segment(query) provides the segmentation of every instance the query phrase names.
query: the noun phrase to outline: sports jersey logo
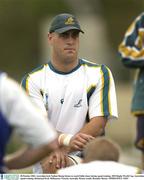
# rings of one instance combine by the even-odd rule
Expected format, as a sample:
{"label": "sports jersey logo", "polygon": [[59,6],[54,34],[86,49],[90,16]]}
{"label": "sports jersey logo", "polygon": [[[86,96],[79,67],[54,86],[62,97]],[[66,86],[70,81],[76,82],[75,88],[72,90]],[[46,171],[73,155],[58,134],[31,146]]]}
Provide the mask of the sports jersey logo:
{"label": "sports jersey logo", "polygon": [[82,106],[81,102],[82,104],[82,99],[80,99],[77,104],[74,105],[74,107],[81,107]]}
{"label": "sports jersey logo", "polygon": [[64,103],[64,99],[61,99],[60,102],[62,105]]}

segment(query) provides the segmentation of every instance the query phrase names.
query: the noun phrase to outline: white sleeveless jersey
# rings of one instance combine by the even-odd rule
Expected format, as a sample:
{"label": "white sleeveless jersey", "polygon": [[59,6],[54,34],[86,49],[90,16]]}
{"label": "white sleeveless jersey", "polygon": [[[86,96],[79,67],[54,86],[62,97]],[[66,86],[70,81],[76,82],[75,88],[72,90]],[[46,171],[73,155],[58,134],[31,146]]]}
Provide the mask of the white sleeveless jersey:
{"label": "white sleeveless jersey", "polygon": [[50,62],[41,66],[25,76],[22,82],[22,86],[24,87],[31,98],[41,109],[44,113],[48,112],[48,118],[53,124],[57,131],[65,133],[76,134],[84,125],[89,120],[94,117],[100,116],[104,116],[110,119],[117,117],[117,106],[115,88],[114,81],[110,70],[104,65],[100,65],[87,61],[81,58],[77,67],[70,72],[66,73],[61,72],[55,69]]}

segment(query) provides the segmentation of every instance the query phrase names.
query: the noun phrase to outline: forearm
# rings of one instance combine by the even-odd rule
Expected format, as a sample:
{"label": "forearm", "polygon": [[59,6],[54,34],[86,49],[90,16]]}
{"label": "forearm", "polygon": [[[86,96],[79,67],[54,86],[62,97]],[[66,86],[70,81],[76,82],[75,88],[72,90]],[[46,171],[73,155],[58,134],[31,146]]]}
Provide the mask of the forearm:
{"label": "forearm", "polygon": [[28,151],[28,147],[24,147],[26,148],[23,148],[17,151],[16,152],[6,156],[4,160],[5,166],[9,169],[17,169],[24,168],[27,164],[26,165],[27,159],[26,157],[26,159],[24,158]]}
{"label": "forearm", "polygon": [[8,156],[8,157],[5,158],[4,162],[7,168],[10,169],[19,169],[24,168],[33,164],[39,161],[45,157],[45,156],[49,155],[49,153],[57,149],[58,147],[57,141],[54,141],[52,142],[48,145],[44,145],[40,147],[32,149],[33,148],[27,148],[29,147],[20,150],[13,154]]}
{"label": "forearm", "polygon": [[101,136],[99,135],[103,134],[105,126],[107,122],[107,119],[104,117],[102,117],[98,116],[100,117],[95,117],[91,119],[90,118],[90,122],[84,125],[84,127],[76,134],[69,139],[69,134],[59,135],[59,141],[61,145],[66,145],[65,141],[66,139],[68,150],[68,152],[79,150],[82,150],[86,144],[88,142],[97,136]]}
{"label": "forearm", "polygon": [[83,128],[78,132],[83,133],[90,135],[94,137],[101,135],[104,131],[105,125],[106,127],[107,119],[105,117],[99,116],[100,117],[95,117],[91,119],[89,123],[85,124]]}

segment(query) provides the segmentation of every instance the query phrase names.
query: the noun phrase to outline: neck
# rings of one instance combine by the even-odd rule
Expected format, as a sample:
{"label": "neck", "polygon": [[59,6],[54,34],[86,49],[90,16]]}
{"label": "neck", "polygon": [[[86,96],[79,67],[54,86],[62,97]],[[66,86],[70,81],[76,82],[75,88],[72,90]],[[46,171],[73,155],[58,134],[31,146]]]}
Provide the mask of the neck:
{"label": "neck", "polygon": [[62,72],[69,72],[75,68],[78,64],[79,63],[78,59],[74,60],[67,60],[69,59],[65,60],[61,61],[63,60],[57,60],[53,58],[52,58],[51,62],[55,69]]}

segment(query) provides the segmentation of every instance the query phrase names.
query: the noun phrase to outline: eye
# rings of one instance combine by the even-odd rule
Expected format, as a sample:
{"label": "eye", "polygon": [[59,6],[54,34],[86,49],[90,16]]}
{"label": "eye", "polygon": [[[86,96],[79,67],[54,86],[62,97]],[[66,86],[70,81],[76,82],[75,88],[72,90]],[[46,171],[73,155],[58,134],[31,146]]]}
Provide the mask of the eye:
{"label": "eye", "polygon": [[65,32],[58,35],[63,38],[68,38],[69,37],[69,33],[67,32]]}
{"label": "eye", "polygon": [[77,39],[75,38],[79,37],[79,31],[69,31],[67,32],[66,32],[59,34],[59,37],[67,39],[66,38],[72,37],[73,39]]}
{"label": "eye", "polygon": [[72,33],[72,38],[76,38],[79,37],[79,33],[80,32],[76,31]]}

